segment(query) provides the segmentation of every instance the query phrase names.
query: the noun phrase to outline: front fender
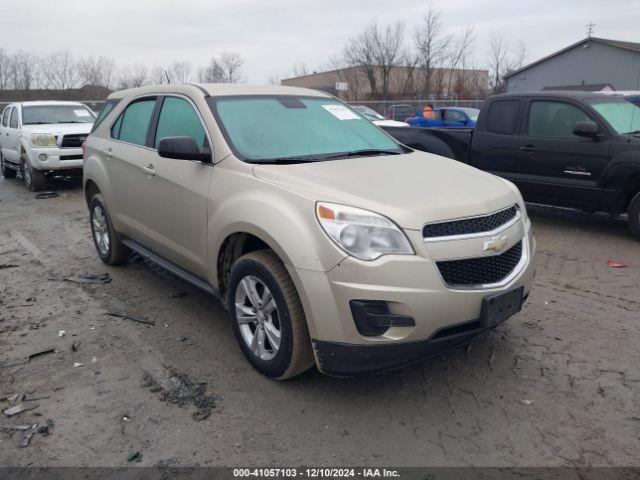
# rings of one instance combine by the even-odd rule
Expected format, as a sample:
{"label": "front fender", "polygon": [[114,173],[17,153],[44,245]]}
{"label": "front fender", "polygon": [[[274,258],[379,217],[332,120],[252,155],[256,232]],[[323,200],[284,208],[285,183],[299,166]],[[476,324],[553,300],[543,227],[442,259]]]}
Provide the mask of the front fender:
{"label": "front fender", "polygon": [[273,184],[261,181],[250,174],[244,175],[218,168],[212,188],[214,195],[210,196],[208,227],[211,241],[209,260],[211,267],[211,283],[218,287],[217,258],[223,243],[233,233],[246,233],[256,236],[272,248],[287,266],[297,269],[325,272],[331,269],[348,255],[334,245],[321,228],[315,217],[315,201],[302,195]]}

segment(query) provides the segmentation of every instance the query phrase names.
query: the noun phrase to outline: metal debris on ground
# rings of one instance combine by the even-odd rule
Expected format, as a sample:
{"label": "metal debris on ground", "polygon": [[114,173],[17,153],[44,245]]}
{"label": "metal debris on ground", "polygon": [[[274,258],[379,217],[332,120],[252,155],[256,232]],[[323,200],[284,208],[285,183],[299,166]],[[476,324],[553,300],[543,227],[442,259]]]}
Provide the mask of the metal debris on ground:
{"label": "metal debris on ground", "polygon": [[24,431],[20,439],[17,443],[18,448],[24,448],[28,446],[34,434],[37,432],[38,428],[38,424],[33,424],[29,429]]}
{"label": "metal debris on ground", "polygon": [[39,406],[39,404],[34,402],[25,402],[15,406],[7,408],[3,413],[8,416],[12,416],[16,415],[25,411],[33,410]]}
{"label": "metal debris on ground", "polygon": [[157,375],[155,376],[147,372],[143,378],[143,387],[149,387],[152,392],[161,392],[161,400],[175,404],[181,407],[191,403],[198,409],[191,416],[196,421],[200,421],[205,419],[210,416],[212,409],[216,406],[215,402],[219,397],[206,389],[206,383],[201,383],[195,382],[186,375],[171,368],[161,377]]}
{"label": "metal debris on ground", "polygon": [[66,331],[64,330],[60,330],[58,333],[58,337],[62,337],[66,335]]}
{"label": "metal debris on ground", "polygon": [[116,317],[129,320],[140,323],[151,325],[155,325],[156,322],[152,320],[143,319],[136,317],[131,316],[129,315],[116,312],[107,312],[105,315]]}
{"label": "metal debris on ground", "polygon": [[105,274],[93,275],[88,274],[84,275],[76,275],[67,277],[62,280],[66,281],[81,284],[105,284],[111,282],[112,279],[108,273],[103,273]]}
{"label": "metal debris on ground", "polygon": [[74,363],[73,367],[75,368],[84,366],[83,365],[83,364],[78,362],[74,362]]}
{"label": "metal debris on ground", "polygon": [[45,191],[47,192],[43,192],[36,195],[35,196],[36,199],[46,199],[59,197],[59,193],[52,191]]}
{"label": "metal debris on ground", "polygon": [[136,451],[128,454],[127,459],[128,462],[136,461],[137,462],[141,462],[142,458],[143,455],[138,451]]}
{"label": "metal debris on ground", "polygon": [[55,353],[57,349],[53,348],[47,348],[47,349],[39,351],[29,355],[28,357],[28,361],[30,361],[35,358],[46,355],[46,354]]}

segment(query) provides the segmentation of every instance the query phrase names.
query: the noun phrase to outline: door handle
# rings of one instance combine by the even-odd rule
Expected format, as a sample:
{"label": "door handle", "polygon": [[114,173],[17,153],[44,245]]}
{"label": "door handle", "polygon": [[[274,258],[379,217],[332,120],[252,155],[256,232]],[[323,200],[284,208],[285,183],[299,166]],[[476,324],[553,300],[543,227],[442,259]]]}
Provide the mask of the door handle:
{"label": "door handle", "polygon": [[520,150],[524,152],[531,153],[535,152],[536,150],[535,146],[531,145],[526,145],[521,147],[520,146]]}
{"label": "door handle", "polygon": [[103,154],[108,158],[112,157],[112,147],[107,147],[104,151],[103,149]]}
{"label": "door handle", "polygon": [[146,173],[151,176],[155,176],[156,172],[155,167],[151,164],[147,165],[149,166],[143,167],[142,166],[142,170]]}

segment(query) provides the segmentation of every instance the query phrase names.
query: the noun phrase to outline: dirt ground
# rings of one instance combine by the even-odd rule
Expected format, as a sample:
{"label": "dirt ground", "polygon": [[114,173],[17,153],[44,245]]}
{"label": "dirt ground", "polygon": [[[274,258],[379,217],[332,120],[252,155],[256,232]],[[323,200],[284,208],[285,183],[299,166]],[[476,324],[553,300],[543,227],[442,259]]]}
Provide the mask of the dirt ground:
{"label": "dirt ground", "polygon": [[[510,466],[640,466],[640,242],[631,238],[624,223],[599,216],[539,207],[530,207],[538,244],[536,285],[522,313],[464,348],[394,373],[348,379],[329,378],[313,370],[289,382],[272,382],[254,371],[243,357],[219,302],[179,279],[139,260],[115,269],[101,264],[91,243],[87,212],[79,184],[57,184],[58,198],[37,199],[16,180],[0,180],[0,376],[0,398],[20,393],[38,398],[35,409],[10,417],[0,413],[0,426],[45,425],[48,418],[54,422],[48,435],[35,432],[27,448],[17,448],[25,432],[0,430],[0,464],[15,466],[126,466],[129,454],[141,452],[140,465],[187,466],[297,465]],[[175,371],[207,386],[199,393],[215,405],[208,417],[191,402],[181,405],[168,402],[144,373]],[[110,274],[111,283],[86,285],[63,280],[71,275]],[[104,314],[114,311],[154,322],[154,326]],[[608,259],[623,262],[628,267],[616,269],[607,266]],[[30,354],[52,348],[57,350],[25,361]],[[1,400],[2,411],[12,406],[10,400]]]}

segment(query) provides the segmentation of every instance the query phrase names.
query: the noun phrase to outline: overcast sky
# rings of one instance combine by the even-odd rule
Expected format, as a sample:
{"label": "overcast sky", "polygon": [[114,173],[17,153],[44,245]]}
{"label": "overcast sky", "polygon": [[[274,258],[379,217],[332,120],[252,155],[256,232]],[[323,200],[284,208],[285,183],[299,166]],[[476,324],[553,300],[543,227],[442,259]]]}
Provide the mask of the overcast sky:
{"label": "overcast sky", "polygon": [[[245,60],[243,72],[249,83],[264,83],[272,76],[285,77],[294,62],[305,62],[312,71],[326,67],[328,58],[338,52],[346,40],[374,19],[381,24],[398,20],[404,21],[409,34],[419,22],[429,2],[422,0],[83,0],[0,0],[0,46],[11,51],[19,49],[30,50],[40,55],[61,49],[70,49],[74,55],[102,55],[112,57],[119,66],[140,62],[151,66],[168,64],[175,60],[189,60],[195,67],[205,64],[211,56],[224,51],[237,51]],[[441,11],[444,22],[452,34],[471,24],[476,32],[475,62],[479,67],[487,64],[487,43],[492,32],[502,32],[509,42],[525,41],[528,52],[527,61],[534,60],[584,38],[588,22],[596,23],[595,36],[640,42],[640,0],[508,0],[432,0],[431,5]]]}

